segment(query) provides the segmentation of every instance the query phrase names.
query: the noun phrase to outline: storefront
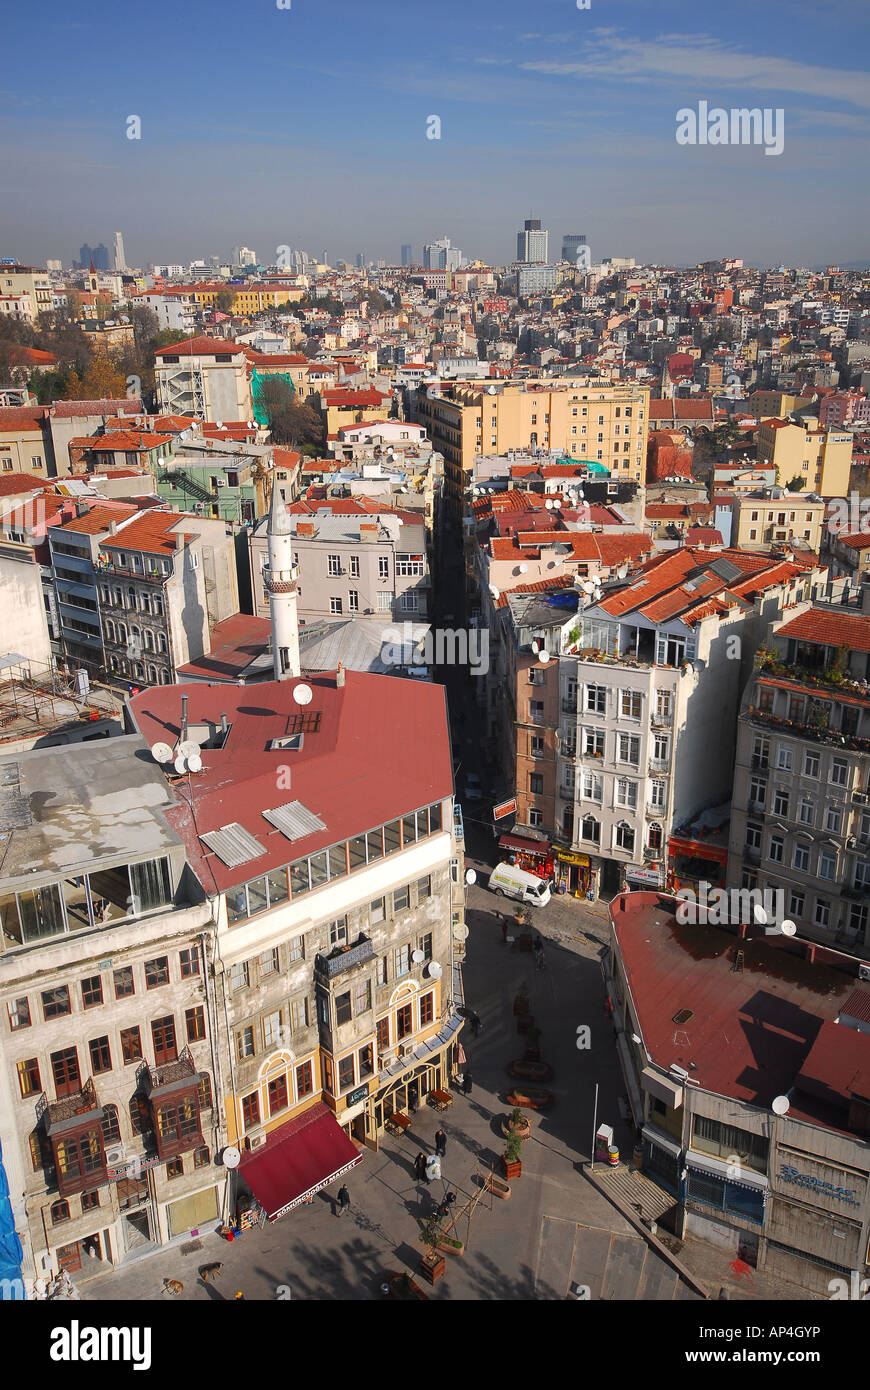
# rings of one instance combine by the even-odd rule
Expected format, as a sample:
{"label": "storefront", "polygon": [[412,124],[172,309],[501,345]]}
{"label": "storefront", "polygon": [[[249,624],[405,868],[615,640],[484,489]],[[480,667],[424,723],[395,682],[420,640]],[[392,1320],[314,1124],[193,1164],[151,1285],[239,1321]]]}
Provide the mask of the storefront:
{"label": "storefront", "polygon": [[661,867],[643,868],[636,868],[629,865],[625,870],[625,890],[630,891],[649,891],[662,888],[664,880],[664,875]]}
{"label": "storefront", "polygon": [[548,839],[537,840],[513,834],[505,834],[500,837],[498,842],[499,848],[508,863],[544,879],[553,880],[556,873],[554,852]]}
{"label": "storefront", "polygon": [[558,890],[579,898],[585,898],[594,887],[595,877],[589,856],[575,851],[558,849],[555,853],[556,867],[556,883]]}
{"label": "storefront", "polygon": [[728,852],[727,846],[681,836],[671,836],[668,847],[668,886],[676,893],[682,886],[696,889],[702,881],[712,888],[725,885]]}

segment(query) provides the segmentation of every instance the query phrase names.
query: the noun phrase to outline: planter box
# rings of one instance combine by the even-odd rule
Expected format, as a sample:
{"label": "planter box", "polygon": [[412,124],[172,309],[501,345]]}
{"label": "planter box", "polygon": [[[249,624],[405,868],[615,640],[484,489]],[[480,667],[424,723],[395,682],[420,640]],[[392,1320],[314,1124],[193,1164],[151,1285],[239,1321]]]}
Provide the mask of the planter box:
{"label": "planter box", "polygon": [[522,1173],[522,1162],[518,1160],[512,1162],[503,1157],[502,1162],[503,1169],[505,1176],[509,1181],[514,1180],[520,1177]]}
{"label": "planter box", "polygon": [[454,1256],[461,1256],[464,1252],[464,1243],[460,1240],[449,1237],[444,1237],[439,1242],[439,1249]]}
{"label": "planter box", "polygon": [[511,1194],[511,1189],[509,1183],[504,1182],[493,1175],[489,1175],[486,1179],[484,1183],[485,1190],[502,1199],[506,1200],[510,1198]]}
{"label": "planter box", "polygon": [[515,1133],[523,1143],[531,1137],[531,1123],[527,1120],[515,1126],[511,1124],[508,1118],[501,1124],[501,1132],[507,1138],[511,1133]]}
{"label": "planter box", "polygon": [[551,1066],[545,1062],[537,1061],[513,1060],[507,1068],[511,1076],[534,1082],[544,1082],[550,1080],[554,1074]]}
{"label": "planter box", "polygon": [[534,1016],[527,1013],[519,1015],[517,1023],[517,1030],[519,1034],[527,1034],[534,1026]]}
{"label": "planter box", "polygon": [[534,1110],[545,1110],[551,1107],[554,1101],[553,1093],[542,1088],[525,1087],[521,1090],[515,1087],[506,1094],[507,1103],[513,1107],[526,1108]]}
{"label": "planter box", "polygon": [[442,1277],[445,1272],[446,1266],[446,1262],[443,1256],[433,1257],[426,1255],[421,1261],[420,1270],[420,1274],[422,1278],[434,1285],[438,1278]]}

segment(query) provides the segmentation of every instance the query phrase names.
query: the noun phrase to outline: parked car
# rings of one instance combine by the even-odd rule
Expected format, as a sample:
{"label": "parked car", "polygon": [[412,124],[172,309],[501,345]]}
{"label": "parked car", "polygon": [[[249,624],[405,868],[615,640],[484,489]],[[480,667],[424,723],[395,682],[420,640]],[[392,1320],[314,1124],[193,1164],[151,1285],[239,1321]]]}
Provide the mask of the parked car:
{"label": "parked car", "polygon": [[469,802],[480,802],[483,798],[483,789],[480,777],[474,773],[470,773],[465,776],[464,791],[464,799]]}
{"label": "parked car", "polygon": [[502,861],[489,877],[489,887],[498,894],[541,906],[545,906],[550,900],[551,892],[549,883],[515,866]]}

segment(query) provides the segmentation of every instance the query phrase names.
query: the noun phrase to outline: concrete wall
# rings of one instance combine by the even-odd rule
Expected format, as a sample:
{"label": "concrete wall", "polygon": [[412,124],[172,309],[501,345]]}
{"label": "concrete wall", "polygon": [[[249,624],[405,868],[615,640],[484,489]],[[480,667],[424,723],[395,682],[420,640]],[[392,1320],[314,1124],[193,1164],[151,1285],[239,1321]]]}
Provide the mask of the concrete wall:
{"label": "concrete wall", "polygon": [[[4,596],[0,614],[0,656],[10,652],[17,652],[31,662],[35,669],[43,670],[51,664],[51,647],[43,596],[41,568],[35,562],[29,546],[8,542],[0,545],[0,592]],[[0,671],[0,682],[21,674],[20,670]]]}

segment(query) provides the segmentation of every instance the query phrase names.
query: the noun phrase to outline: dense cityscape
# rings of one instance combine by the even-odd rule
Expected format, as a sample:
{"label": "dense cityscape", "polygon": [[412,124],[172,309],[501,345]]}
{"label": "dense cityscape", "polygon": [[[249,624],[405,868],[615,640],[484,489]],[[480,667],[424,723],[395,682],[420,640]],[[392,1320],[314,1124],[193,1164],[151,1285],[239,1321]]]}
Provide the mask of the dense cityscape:
{"label": "dense cityscape", "polygon": [[[231,246],[199,208],[177,248],[115,218],[60,218],[29,241],[0,228],[0,1297],[62,1309],[59,1360],[116,1359],[98,1348],[101,1304],[233,1301],[577,1301],[687,1304],[701,1335],[718,1336],[708,1305],[735,1304],[747,1329],[765,1304],[802,1303],[812,1325],[823,1302],[870,1298],[870,263],[754,265],[736,234],[697,241],[719,258],[670,265],[643,259],[644,229],[627,221],[609,246],[580,214],[565,223],[520,192],[503,264],[480,258],[447,199],[423,242],[396,218],[392,251],[336,212],[330,246],[262,242],[260,218]],[[676,145],[715,143],[717,111],[678,110]],[[753,142],[782,153],[766,107]],[[731,111],[731,138],[752,128],[753,111]],[[423,141],[442,141],[441,117],[427,115]]]}

